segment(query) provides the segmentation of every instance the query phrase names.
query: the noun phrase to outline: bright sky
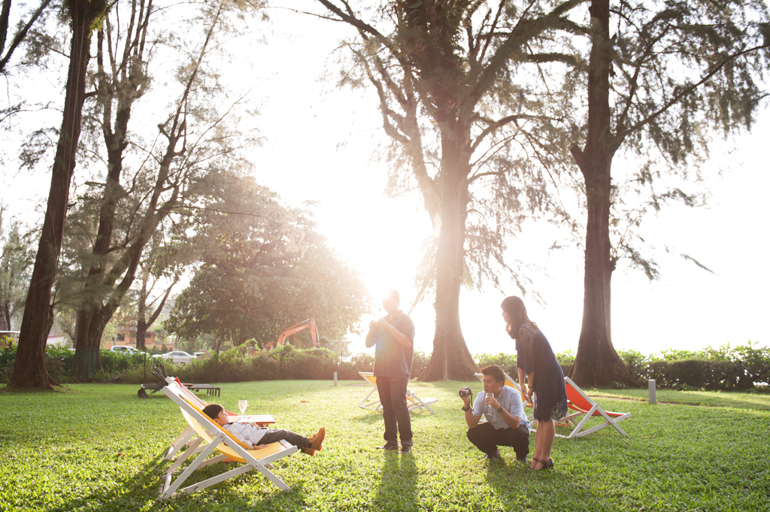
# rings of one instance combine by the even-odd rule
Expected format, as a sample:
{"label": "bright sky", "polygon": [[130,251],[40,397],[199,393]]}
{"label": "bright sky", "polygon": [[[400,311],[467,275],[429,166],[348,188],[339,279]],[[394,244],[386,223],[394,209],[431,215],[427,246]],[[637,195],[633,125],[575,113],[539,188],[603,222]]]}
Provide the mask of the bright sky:
{"label": "bright sky", "polygon": [[[393,201],[384,197],[386,163],[378,163],[372,154],[385,137],[376,111],[377,99],[361,91],[334,91],[332,81],[317,81],[325,70],[336,69],[327,60],[329,50],[337,46],[322,31],[340,27],[332,23],[306,20],[273,9],[270,15],[282,50],[274,76],[264,82],[266,90],[291,84],[291,93],[271,98],[262,112],[268,124],[262,125],[269,139],[262,152],[268,161],[281,161],[281,170],[258,175],[259,179],[279,192],[286,201],[317,200],[316,214],[322,229],[336,246],[360,269],[369,288],[375,295],[391,286],[400,290],[405,310],[417,292],[413,287],[414,269],[421,255],[420,245],[430,232],[430,223],[417,195]],[[730,165],[724,178],[713,183],[709,209],[669,208],[643,225],[644,236],[649,242],[690,254],[715,272],[709,274],[678,256],[660,251],[661,281],[650,283],[642,273],[615,273],[613,280],[613,340],[616,348],[639,350],[647,354],[671,348],[694,350],[708,346],[744,344],[749,340],[770,344],[770,327],[765,316],[770,309],[770,266],[763,263],[770,241],[770,218],[762,197],[770,184],[770,167],[759,151],[770,135],[770,111],[763,111],[752,135],[739,138],[734,154],[713,148],[714,167]],[[548,254],[552,238],[536,235],[551,228],[541,225],[509,244],[513,248],[524,247],[524,258],[545,270],[532,276],[535,288],[547,303],[542,306],[524,297],[530,313],[550,339],[555,351],[576,350],[582,315],[583,254],[577,249]],[[499,304],[505,295],[490,287],[482,293],[464,289],[461,304],[463,334],[472,353],[512,351],[511,340],[505,335]],[[422,303],[413,314],[417,330],[415,347],[431,352],[435,325],[432,303]],[[283,35],[283,20],[301,24],[300,35]],[[352,352],[366,351],[361,336],[352,336]],[[281,119],[287,111],[295,114],[287,123]],[[512,286],[505,294],[520,294]],[[293,62],[291,69],[281,63]]]}
{"label": "bright sky", "polygon": [[[331,52],[336,48],[340,25],[320,21],[279,9],[270,9],[272,24],[255,26],[256,31],[266,31],[267,45],[240,44],[253,64],[237,69],[237,79],[252,85],[261,107],[257,123],[266,139],[264,146],[253,150],[257,180],[277,192],[286,203],[297,206],[312,200],[320,230],[329,237],[331,244],[360,270],[369,289],[376,296],[389,287],[401,292],[403,309],[408,308],[416,292],[413,286],[414,269],[421,256],[421,244],[430,233],[430,224],[418,195],[395,200],[384,197],[387,163],[377,161],[376,150],[386,140],[376,109],[377,102],[371,91],[336,90],[334,80],[320,80],[325,71],[337,76]],[[730,165],[726,175],[709,186],[713,194],[709,209],[666,208],[657,219],[651,217],[642,227],[647,242],[689,253],[714,271],[711,275],[673,254],[660,253],[662,280],[650,284],[642,273],[615,273],[613,280],[613,340],[617,349],[635,349],[647,354],[670,348],[691,349],[757,341],[766,346],[770,341],[770,327],[764,315],[769,311],[770,266],[765,263],[770,223],[763,196],[770,187],[770,167],[761,152],[770,136],[770,112],[763,111],[752,135],[738,139],[735,153],[713,148],[714,166]],[[537,225],[509,244],[518,258],[537,265],[542,271],[531,275],[535,288],[545,301],[543,306],[524,296],[531,317],[543,330],[556,351],[576,350],[582,312],[583,258],[579,249],[547,253],[553,238],[551,227]],[[471,353],[511,352],[514,347],[504,332],[499,306],[504,294],[490,287],[480,293],[464,289],[461,299],[462,328]],[[50,176],[36,176],[31,180],[3,170],[1,200],[23,210],[41,202],[47,192]],[[431,352],[434,331],[433,304],[423,302],[412,314],[416,327],[416,348]],[[351,352],[365,352],[362,335],[351,335]],[[519,290],[509,286],[505,294],[520,294]]]}

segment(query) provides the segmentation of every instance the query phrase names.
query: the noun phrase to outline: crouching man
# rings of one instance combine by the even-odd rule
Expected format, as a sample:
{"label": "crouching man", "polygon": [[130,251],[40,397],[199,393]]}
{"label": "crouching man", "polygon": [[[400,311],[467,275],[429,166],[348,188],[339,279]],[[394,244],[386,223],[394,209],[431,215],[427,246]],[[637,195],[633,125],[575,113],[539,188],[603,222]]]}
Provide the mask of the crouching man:
{"label": "crouching man", "polygon": [[[491,460],[502,459],[498,446],[513,446],[518,461],[526,462],[526,458],[529,451],[529,425],[520,394],[514,388],[505,385],[505,372],[498,366],[492,365],[482,368],[484,393],[480,393],[471,408],[471,396],[463,396],[465,420],[469,428],[467,432],[468,439]],[[479,424],[482,413],[487,421]]]}

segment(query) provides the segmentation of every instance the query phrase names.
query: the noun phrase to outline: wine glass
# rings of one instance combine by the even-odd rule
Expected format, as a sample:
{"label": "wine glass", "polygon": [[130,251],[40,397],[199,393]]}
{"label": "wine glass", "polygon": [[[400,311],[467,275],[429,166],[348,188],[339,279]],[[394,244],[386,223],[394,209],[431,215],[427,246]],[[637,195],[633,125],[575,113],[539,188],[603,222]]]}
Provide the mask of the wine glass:
{"label": "wine glass", "polygon": [[247,407],[248,403],[247,400],[239,400],[238,402],[238,406],[241,412],[241,413],[242,418],[245,414],[245,411]]}
{"label": "wine glass", "polygon": [[[488,404],[485,405],[485,413],[491,415],[493,410],[492,411],[492,406]],[[488,393],[490,392],[486,393],[485,394],[485,398],[492,398],[494,397],[494,393]]]}

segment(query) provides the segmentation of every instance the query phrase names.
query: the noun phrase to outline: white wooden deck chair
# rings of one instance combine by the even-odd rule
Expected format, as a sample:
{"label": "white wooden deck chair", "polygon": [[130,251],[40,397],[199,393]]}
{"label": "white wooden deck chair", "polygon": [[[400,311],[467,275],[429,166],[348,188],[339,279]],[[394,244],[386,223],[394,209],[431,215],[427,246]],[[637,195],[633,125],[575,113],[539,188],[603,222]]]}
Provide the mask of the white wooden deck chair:
{"label": "white wooden deck chair", "polygon": [[[185,445],[189,445],[196,434],[195,430],[188,424],[186,428],[171,444],[165,456],[165,460],[171,460],[178,451],[182,449]],[[177,383],[178,394],[183,398],[202,411],[208,404],[180,382],[178,378],[172,377],[165,377],[166,384]],[[274,418],[270,415],[249,415],[241,416],[226,410],[224,411],[232,421],[240,421],[257,424],[261,426],[266,426],[275,422]]]}
{"label": "white wooden deck chair", "polygon": [[[199,437],[190,444],[187,450],[181,453],[166,473],[160,497],[161,500],[191,493],[256,469],[281,490],[289,490],[289,486],[278,476],[273,473],[272,462],[297,452],[298,448],[285,441],[272,443],[262,450],[252,450],[238,441],[201,411],[198,407],[186,399],[183,393],[184,386],[180,386],[175,382],[170,382],[162,390],[180,409],[185,419],[193,432],[188,438],[195,434]],[[198,469],[227,459],[243,463],[238,467],[184,488],[180,486]],[[174,481],[173,475],[191,455],[197,455]],[[217,449],[221,455],[208,458]]]}
{"label": "white wooden deck chair", "polygon": [[429,406],[439,401],[437,398],[426,398],[422,399],[415,393],[407,388],[407,403],[410,413],[417,411],[424,408],[433,414],[435,414],[435,410]]}
{"label": "white wooden deck chair", "polygon": [[[378,395],[372,396],[377,390],[376,378],[372,372],[359,372],[359,375],[373,387],[357,407],[378,411],[382,408]],[[410,413],[424,408],[435,415],[435,410],[429,406],[439,401],[437,398],[421,398],[415,393],[407,389],[406,399],[408,408]]]}
{"label": "white wooden deck chair", "polygon": [[[368,393],[357,407],[376,411],[381,408],[379,397],[376,393],[377,389],[376,379],[372,372],[359,372],[359,374],[366,382],[372,386],[372,387]],[[374,394],[375,394],[373,398],[369,398]]]}
{"label": "white wooden deck chair", "polygon": [[[569,408],[576,412],[563,419],[569,421],[575,426],[569,435],[555,434],[559,437],[569,439],[583,437],[609,426],[613,427],[622,435],[628,437],[628,435],[617,423],[630,417],[632,413],[623,413],[603,410],[596,402],[586,395],[584,391],[568,377],[565,377],[565,385]],[[586,423],[593,417],[600,417],[605,420],[603,423],[584,430]],[[579,423],[575,419],[583,416]]]}

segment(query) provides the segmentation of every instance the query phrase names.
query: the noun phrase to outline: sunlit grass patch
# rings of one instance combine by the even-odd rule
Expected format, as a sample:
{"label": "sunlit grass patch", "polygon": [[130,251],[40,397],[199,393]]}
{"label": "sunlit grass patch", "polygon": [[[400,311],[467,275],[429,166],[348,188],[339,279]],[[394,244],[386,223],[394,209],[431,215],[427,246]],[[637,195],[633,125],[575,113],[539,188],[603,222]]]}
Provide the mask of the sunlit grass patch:
{"label": "sunlit grass patch", "polygon": [[[415,444],[413,455],[402,456],[375,449],[383,443],[381,414],[356,407],[370,389],[363,381],[341,381],[335,388],[331,381],[271,381],[221,385],[221,398],[200,396],[236,411],[239,398],[249,400],[249,413],[271,413],[278,425],[307,435],[325,425],[329,433],[322,452],[311,458],[300,454],[276,462],[276,471],[293,489],[283,494],[258,473],[251,473],[169,502],[156,501],[167,462],[161,460],[165,448],[186,427],[177,407],[160,393],[142,401],[136,397],[137,386],[80,384],[52,393],[0,393],[0,509],[61,510],[633,510],[764,510],[770,490],[769,454],[770,412],[763,395],[686,392],[688,401],[719,405],[695,407],[664,403],[652,405],[625,390],[588,390],[605,409],[633,413],[622,425],[631,437],[622,437],[610,427],[579,440],[557,439],[554,448],[555,471],[529,472],[526,465],[516,462],[512,448],[502,449],[504,461],[490,464],[467,442],[458,388],[468,385],[478,393],[480,382],[412,383],[409,387],[421,397],[436,397],[435,415],[423,411],[412,415]],[[205,469],[202,478],[222,470],[217,466]]]}

